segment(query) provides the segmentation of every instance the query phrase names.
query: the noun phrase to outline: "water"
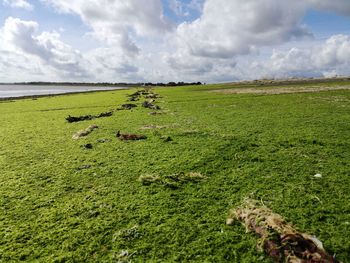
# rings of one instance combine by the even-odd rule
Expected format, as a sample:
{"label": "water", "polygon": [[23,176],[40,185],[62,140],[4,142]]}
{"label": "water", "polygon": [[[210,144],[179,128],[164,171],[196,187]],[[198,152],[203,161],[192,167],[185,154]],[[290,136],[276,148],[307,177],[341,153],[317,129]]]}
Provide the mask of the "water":
{"label": "water", "polygon": [[16,97],[27,96],[41,95],[62,94],[76,92],[99,91],[106,90],[110,90],[123,89],[123,87],[114,87],[92,86],[77,86],[43,85],[0,85],[0,98]]}

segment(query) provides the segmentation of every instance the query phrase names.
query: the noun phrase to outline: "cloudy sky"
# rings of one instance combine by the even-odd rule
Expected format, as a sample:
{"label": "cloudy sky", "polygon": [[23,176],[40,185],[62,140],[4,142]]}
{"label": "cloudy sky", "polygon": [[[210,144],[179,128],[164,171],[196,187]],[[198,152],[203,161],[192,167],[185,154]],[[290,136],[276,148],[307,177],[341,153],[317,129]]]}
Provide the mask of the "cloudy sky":
{"label": "cloudy sky", "polygon": [[0,82],[37,81],[148,82],[188,81],[217,82],[264,78],[277,78],[299,76],[323,76],[350,75],[350,0],[0,0]]}

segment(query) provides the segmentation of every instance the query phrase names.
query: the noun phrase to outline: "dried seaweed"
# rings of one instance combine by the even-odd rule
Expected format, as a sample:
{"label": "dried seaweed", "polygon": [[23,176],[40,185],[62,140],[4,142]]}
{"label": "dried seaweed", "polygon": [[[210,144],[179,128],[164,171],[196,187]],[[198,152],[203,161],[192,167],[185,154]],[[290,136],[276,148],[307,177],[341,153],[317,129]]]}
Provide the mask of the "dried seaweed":
{"label": "dried seaweed", "polygon": [[120,139],[121,140],[125,141],[132,140],[140,140],[147,139],[147,136],[143,135],[133,134],[121,134],[119,130],[116,134],[116,137]]}
{"label": "dried seaweed", "polygon": [[72,138],[76,140],[82,137],[84,137],[91,133],[93,130],[98,128],[98,126],[96,125],[90,125],[90,126],[83,130],[79,131],[72,136]]}
{"label": "dried seaweed", "polygon": [[97,119],[95,118],[109,117],[113,115],[113,112],[111,111],[107,112],[104,112],[97,115],[84,115],[76,117],[74,116],[69,115],[69,116],[65,118],[69,123],[78,122],[88,120]]}
{"label": "dried seaweed", "polygon": [[301,263],[334,263],[339,262],[332,256],[327,253],[324,249],[321,242],[314,236],[297,231],[293,226],[285,221],[281,215],[274,213],[268,208],[255,200],[247,199],[242,206],[232,210],[231,209],[229,217],[227,220],[227,224],[232,224],[235,219],[241,221],[249,232],[254,232],[259,236],[261,243],[260,247],[276,262]]}

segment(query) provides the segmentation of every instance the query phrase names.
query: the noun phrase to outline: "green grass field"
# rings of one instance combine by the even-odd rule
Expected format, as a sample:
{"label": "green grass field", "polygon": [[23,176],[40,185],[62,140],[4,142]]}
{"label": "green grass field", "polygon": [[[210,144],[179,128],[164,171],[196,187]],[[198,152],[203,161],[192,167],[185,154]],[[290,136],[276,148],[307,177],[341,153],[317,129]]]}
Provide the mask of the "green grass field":
{"label": "green grass field", "polygon": [[[261,200],[275,212],[280,214],[300,230],[316,235],[323,243],[326,250],[344,262],[350,261],[350,89],[304,93],[272,94],[227,94],[212,90],[243,88],[238,85],[207,85],[193,87],[157,88],[153,90],[163,97],[156,100],[163,114],[149,115],[152,110],[141,107],[141,99],[136,109],[116,111],[113,116],[69,124],[64,117],[99,113],[115,109],[127,101],[126,95],[137,90],[112,91],[0,102],[0,262],[32,261],[39,262],[271,262],[263,253],[257,250],[257,238],[237,222],[232,227],[225,224],[229,209],[236,207],[247,197]],[[114,136],[119,129],[122,133],[145,134],[147,140],[122,142]],[[73,140],[71,135],[95,123],[100,127],[84,138]],[[171,180],[170,175],[191,173],[204,175],[200,180]],[[159,183],[143,184],[139,179],[146,176],[161,178]],[[325,86],[349,85],[349,83],[326,83]],[[139,129],[146,125],[163,126],[153,129]],[[85,149],[82,145],[92,143],[93,149]],[[322,174],[322,178],[313,177],[317,173]],[[294,85],[296,90],[303,85]],[[163,140],[169,136],[171,141]],[[247,85],[251,88],[263,88]]]}

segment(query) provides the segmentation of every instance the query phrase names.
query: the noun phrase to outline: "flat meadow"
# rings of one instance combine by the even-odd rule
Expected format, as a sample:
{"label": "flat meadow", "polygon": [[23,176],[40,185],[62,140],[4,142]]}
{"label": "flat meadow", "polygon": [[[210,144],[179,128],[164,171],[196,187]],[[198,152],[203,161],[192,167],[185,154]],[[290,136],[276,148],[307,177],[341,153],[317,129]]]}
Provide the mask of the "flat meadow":
{"label": "flat meadow", "polygon": [[[322,241],[326,250],[343,262],[350,262],[350,81],[335,82],[264,85],[253,84],[224,84],[163,88],[152,88],[153,93],[160,95],[153,102],[161,109],[149,109],[140,105],[146,100],[142,94],[137,101],[128,102],[128,95],[145,88],[46,97],[0,101],[0,262],[32,261],[39,262],[270,262],[269,258],[257,248],[258,239],[239,222],[229,226],[225,222],[230,210],[247,198],[258,200],[282,216],[300,230],[314,235]],[[97,115],[109,111],[113,112],[112,116],[70,123],[66,120],[67,116]],[[146,139],[134,141],[122,141],[116,137],[117,130],[124,134],[145,135]],[[86,129],[90,125],[98,125],[91,133],[78,139],[71,139],[76,132]],[[125,103],[134,103],[137,107],[117,111]]]}

